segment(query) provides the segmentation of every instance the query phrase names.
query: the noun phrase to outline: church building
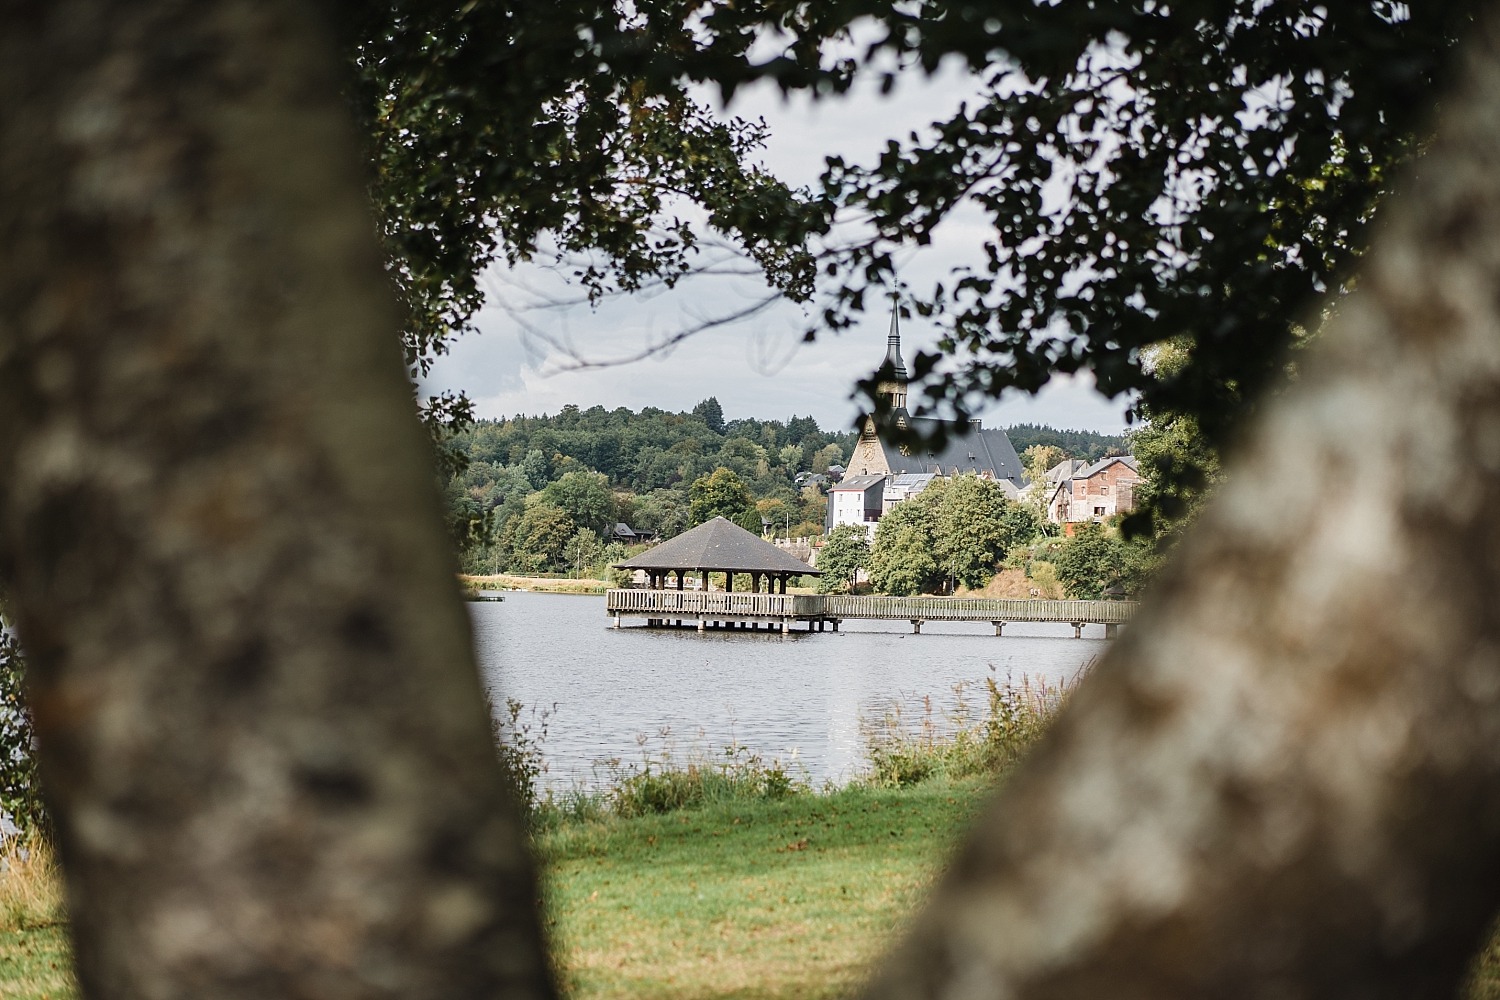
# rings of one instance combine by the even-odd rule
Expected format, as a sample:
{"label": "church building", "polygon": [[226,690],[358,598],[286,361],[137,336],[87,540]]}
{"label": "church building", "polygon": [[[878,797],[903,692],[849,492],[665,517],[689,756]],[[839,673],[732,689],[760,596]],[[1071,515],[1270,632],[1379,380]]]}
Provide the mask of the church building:
{"label": "church building", "polygon": [[910,415],[906,408],[908,375],[901,352],[898,307],[893,307],[885,364],[890,376],[877,389],[890,402],[897,426],[914,428],[926,439],[941,424],[946,424],[946,442],[941,449],[908,448],[885,439],[872,416],[866,416],[843,483],[830,489],[826,529],[845,523],[863,523],[871,532],[881,513],[919,491],[933,478],[974,474],[1000,482],[1008,496],[1015,498],[1023,486],[1021,462],[1004,429],[984,429],[979,421],[971,419],[966,430],[958,431],[954,422]]}
{"label": "church building", "polygon": [[901,352],[898,310],[893,307],[886,360],[892,378],[878,385],[878,391],[890,401],[897,425],[916,429],[926,439],[939,424],[947,424],[946,445],[940,450],[913,451],[883,439],[872,415],[865,417],[860,437],[846,471],[849,476],[932,474],[945,477],[973,473],[1008,484],[1017,492],[1023,487],[1021,462],[1005,431],[1001,429],[984,429],[978,420],[970,420],[967,431],[959,432],[953,423],[932,418],[911,416],[906,409],[908,373]]}

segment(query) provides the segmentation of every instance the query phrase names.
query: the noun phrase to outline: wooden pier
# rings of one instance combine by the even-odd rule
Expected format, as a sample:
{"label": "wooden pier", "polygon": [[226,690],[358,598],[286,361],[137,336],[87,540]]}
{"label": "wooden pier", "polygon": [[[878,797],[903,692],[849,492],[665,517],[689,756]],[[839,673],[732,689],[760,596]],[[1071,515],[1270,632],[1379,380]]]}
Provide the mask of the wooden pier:
{"label": "wooden pier", "polygon": [[994,625],[996,635],[1002,635],[1005,625],[1015,622],[1051,622],[1071,624],[1078,639],[1085,624],[1103,624],[1109,636],[1130,618],[1136,607],[1135,602],[1027,600],[939,597],[894,597],[744,593],[712,591],[614,589],[607,592],[606,609],[618,629],[626,618],[646,618],[646,625],[662,627],[696,627],[700,633],[710,628],[766,628],[787,633],[800,624],[810,631],[837,630],[842,619],[906,620],[917,634],[926,621],[986,621]]}

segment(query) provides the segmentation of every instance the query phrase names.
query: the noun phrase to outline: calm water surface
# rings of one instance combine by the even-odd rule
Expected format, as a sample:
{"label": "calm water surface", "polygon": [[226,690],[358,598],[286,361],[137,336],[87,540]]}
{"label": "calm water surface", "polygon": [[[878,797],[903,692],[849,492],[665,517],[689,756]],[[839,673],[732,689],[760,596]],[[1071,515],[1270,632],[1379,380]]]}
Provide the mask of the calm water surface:
{"label": "calm water surface", "polygon": [[847,780],[862,769],[861,719],[881,719],[897,705],[907,724],[920,722],[928,698],[937,721],[955,709],[954,685],[964,684],[978,707],[986,676],[1062,681],[1072,678],[1105,648],[1102,626],[1085,626],[1084,639],[1074,640],[1069,625],[1011,624],[998,639],[988,623],[925,623],[919,636],[904,622],[845,621],[840,632],[780,635],[660,630],[634,626],[610,629],[603,598],[510,592],[503,603],[469,604],[481,669],[498,700],[517,698],[529,708],[551,709],[543,751],[551,788],[597,783],[607,776],[606,760],[633,762],[666,749],[680,757],[737,741],[768,759],[793,762],[814,782]]}

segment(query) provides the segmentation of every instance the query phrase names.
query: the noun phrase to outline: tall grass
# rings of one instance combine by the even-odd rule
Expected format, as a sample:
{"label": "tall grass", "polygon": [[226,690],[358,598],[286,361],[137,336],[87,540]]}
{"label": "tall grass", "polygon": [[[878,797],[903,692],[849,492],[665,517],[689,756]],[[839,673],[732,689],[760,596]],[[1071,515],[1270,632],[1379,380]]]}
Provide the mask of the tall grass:
{"label": "tall grass", "polygon": [[751,800],[776,800],[811,790],[807,778],[779,760],[768,760],[734,740],[720,748],[693,747],[684,758],[679,757],[664,733],[664,745],[655,756],[646,755],[640,763],[624,766],[617,761],[609,763],[603,801],[612,814],[624,817],[658,814],[723,802]]}
{"label": "tall grass", "polygon": [[53,852],[45,840],[39,837],[26,840],[16,837],[0,838],[0,931],[20,931],[60,924],[66,920],[61,877]]}
{"label": "tall grass", "polygon": [[970,685],[962,682],[954,686],[955,704],[951,711],[937,712],[930,697],[924,698],[921,717],[914,723],[906,719],[898,703],[878,720],[864,720],[862,727],[870,773],[864,780],[877,786],[899,788],[938,777],[951,779],[1001,774],[1016,764],[1044,733],[1071,693],[1072,683],[1057,684],[1025,678],[1018,682],[984,679],[984,709],[977,711],[968,694]]}

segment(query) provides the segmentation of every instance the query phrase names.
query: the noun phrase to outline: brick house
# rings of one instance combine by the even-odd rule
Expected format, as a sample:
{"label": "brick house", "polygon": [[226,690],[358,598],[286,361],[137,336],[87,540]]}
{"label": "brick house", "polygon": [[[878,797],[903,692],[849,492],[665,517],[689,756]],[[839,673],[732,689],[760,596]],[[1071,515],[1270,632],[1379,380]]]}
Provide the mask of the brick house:
{"label": "brick house", "polygon": [[1134,494],[1141,480],[1138,465],[1133,455],[1107,457],[1087,467],[1073,471],[1071,477],[1058,479],[1048,500],[1048,516],[1051,521],[1062,524],[1104,520],[1116,514],[1132,511],[1135,507]]}

